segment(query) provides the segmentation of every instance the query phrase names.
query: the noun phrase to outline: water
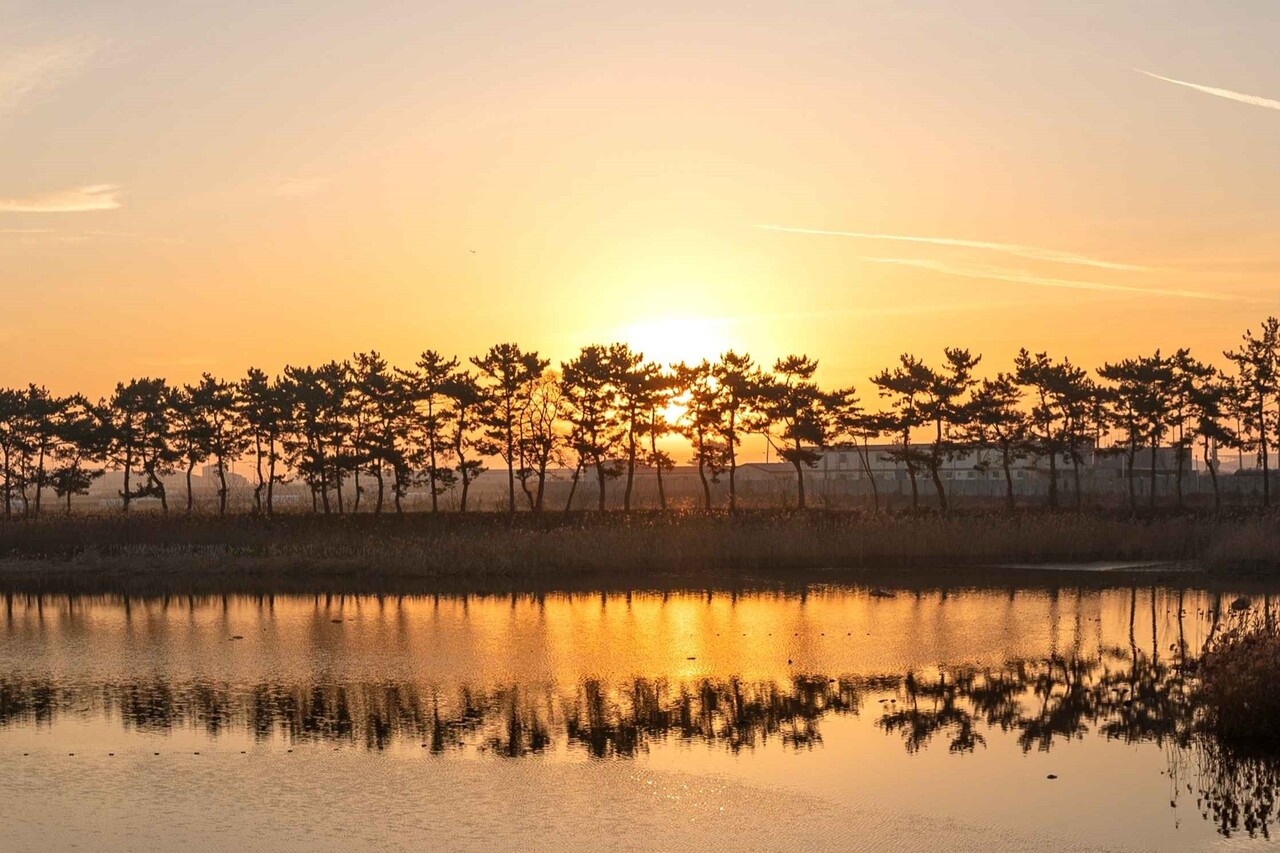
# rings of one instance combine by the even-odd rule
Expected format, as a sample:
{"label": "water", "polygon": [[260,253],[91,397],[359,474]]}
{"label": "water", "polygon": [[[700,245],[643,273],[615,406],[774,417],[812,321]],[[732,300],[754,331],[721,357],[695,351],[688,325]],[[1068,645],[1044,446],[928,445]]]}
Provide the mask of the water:
{"label": "water", "polygon": [[1046,850],[1187,851],[1268,849],[1269,820],[1255,821],[1280,782],[1273,765],[1239,761],[1196,732],[1182,661],[1199,653],[1232,596],[1165,588],[920,591],[824,588],[800,593],[561,595],[469,598],[253,597],[141,599],[11,596],[0,618],[0,847],[8,851],[45,850],[626,850]]}

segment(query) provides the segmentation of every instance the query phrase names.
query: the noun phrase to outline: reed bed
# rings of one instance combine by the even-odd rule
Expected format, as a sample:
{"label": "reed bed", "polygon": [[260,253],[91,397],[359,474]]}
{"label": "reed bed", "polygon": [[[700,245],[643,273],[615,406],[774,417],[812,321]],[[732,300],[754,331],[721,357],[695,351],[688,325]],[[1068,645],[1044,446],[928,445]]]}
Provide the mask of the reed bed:
{"label": "reed bed", "polygon": [[1280,746],[1280,627],[1264,614],[1249,610],[1236,615],[1228,629],[1218,637],[1200,661],[1201,698],[1208,713],[1208,721],[1214,733],[1230,746],[1252,750],[1268,750],[1274,753]]}
{"label": "reed bed", "polygon": [[0,578],[111,575],[270,575],[298,579],[352,575],[386,578],[535,578],[545,582],[585,575],[623,580],[667,573],[696,576],[737,572],[792,573],[808,569],[900,568],[1112,561],[1194,564],[1212,570],[1268,570],[1280,567],[1280,517],[1269,515],[1214,516],[1164,515],[1142,518],[1091,513],[961,514],[890,514],[749,512],[538,515],[470,514],[466,515],[215,517],[156,516],[55,518],[0,525]]}

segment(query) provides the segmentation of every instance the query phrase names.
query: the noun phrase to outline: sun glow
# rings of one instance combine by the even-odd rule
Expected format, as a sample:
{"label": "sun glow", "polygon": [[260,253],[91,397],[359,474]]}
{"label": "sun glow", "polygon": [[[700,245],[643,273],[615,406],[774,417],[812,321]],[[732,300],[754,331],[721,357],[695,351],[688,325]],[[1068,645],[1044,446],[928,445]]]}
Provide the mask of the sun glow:
{"label": "sun glow", "polygon": [[629,344],[634,350],[643,354],[645,359],[668,365],[683,361],[693,363],[706,359],[713,361],[722,353],[732,347],[734,322],[729,319],[696,316],[688,317],[673,316],[647,320],[621,328],[616,334],[616,338]]}

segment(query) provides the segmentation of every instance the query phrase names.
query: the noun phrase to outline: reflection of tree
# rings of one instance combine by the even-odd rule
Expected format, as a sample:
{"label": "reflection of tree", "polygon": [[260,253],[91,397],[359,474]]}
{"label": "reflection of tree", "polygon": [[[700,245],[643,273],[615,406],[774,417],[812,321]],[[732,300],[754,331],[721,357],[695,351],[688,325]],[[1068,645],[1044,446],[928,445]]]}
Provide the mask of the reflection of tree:
{"label": "reflection of tree", "polygon": [[245,686],[205,681],[173,682],[157,679],[91,684],[61,684],[42,679],[0,678],[0,727],[17,724],[51,725],[61,717],[118,719],[125,729],[160,733],[179,728],[201,729],[213,736],[238,731],[259,739],[348,744],[376,751],[411,742],[438,754],[471,748],[510,758],[539,753],[559,740],[594,757],[629,757],[668,739],[718,746],[737,753],[775,740],[790,749],[810,749],[822,743],[821,722],[828,715],[859,714],[870,696],[881,695],[876,726],[901,737],[908,753],[919,752],[941,736],[952,753],[968,753],[984,746],[990,731],[1007,732],[1024,751],[1048,751],[1063,740],[1079,739],[1091,731],[1126,743],[1151,742],[1167,748],[1172,779],[1190,781],[1201,811],[1223,833],[1268,834],[1280,788],[1280,757],[1257,757],[1228,749],[1200,724],[1193,660],[1183,658],[1179,645],[1167,660],[1131,645],[1103,650],[1094,657],[1054,656],[1039,660],[1015,660],[993,668],[955,667],[879,677],[796,676],[789,682],[705,679],[679,682],[641,677],[619,684],[588,678],[568,690],[500,685],[486,689],[466,685],[450,693],[415,683],[265,683]]}

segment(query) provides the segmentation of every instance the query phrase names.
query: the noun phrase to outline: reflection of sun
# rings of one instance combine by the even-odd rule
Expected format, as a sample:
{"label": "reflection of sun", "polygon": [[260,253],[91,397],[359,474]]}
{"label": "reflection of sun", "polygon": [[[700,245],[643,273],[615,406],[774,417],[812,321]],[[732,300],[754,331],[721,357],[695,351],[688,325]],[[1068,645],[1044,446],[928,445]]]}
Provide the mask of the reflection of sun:
{"label": "reflection of sun", "polygon": [[665,365],[681,361],[695,363],[704,358],[712,361],[732,346],[730,331],[732,320],[694,316],[683,316],[645,320],[619,329],[616,338],[642,353],[646,360],[659,362]]}

